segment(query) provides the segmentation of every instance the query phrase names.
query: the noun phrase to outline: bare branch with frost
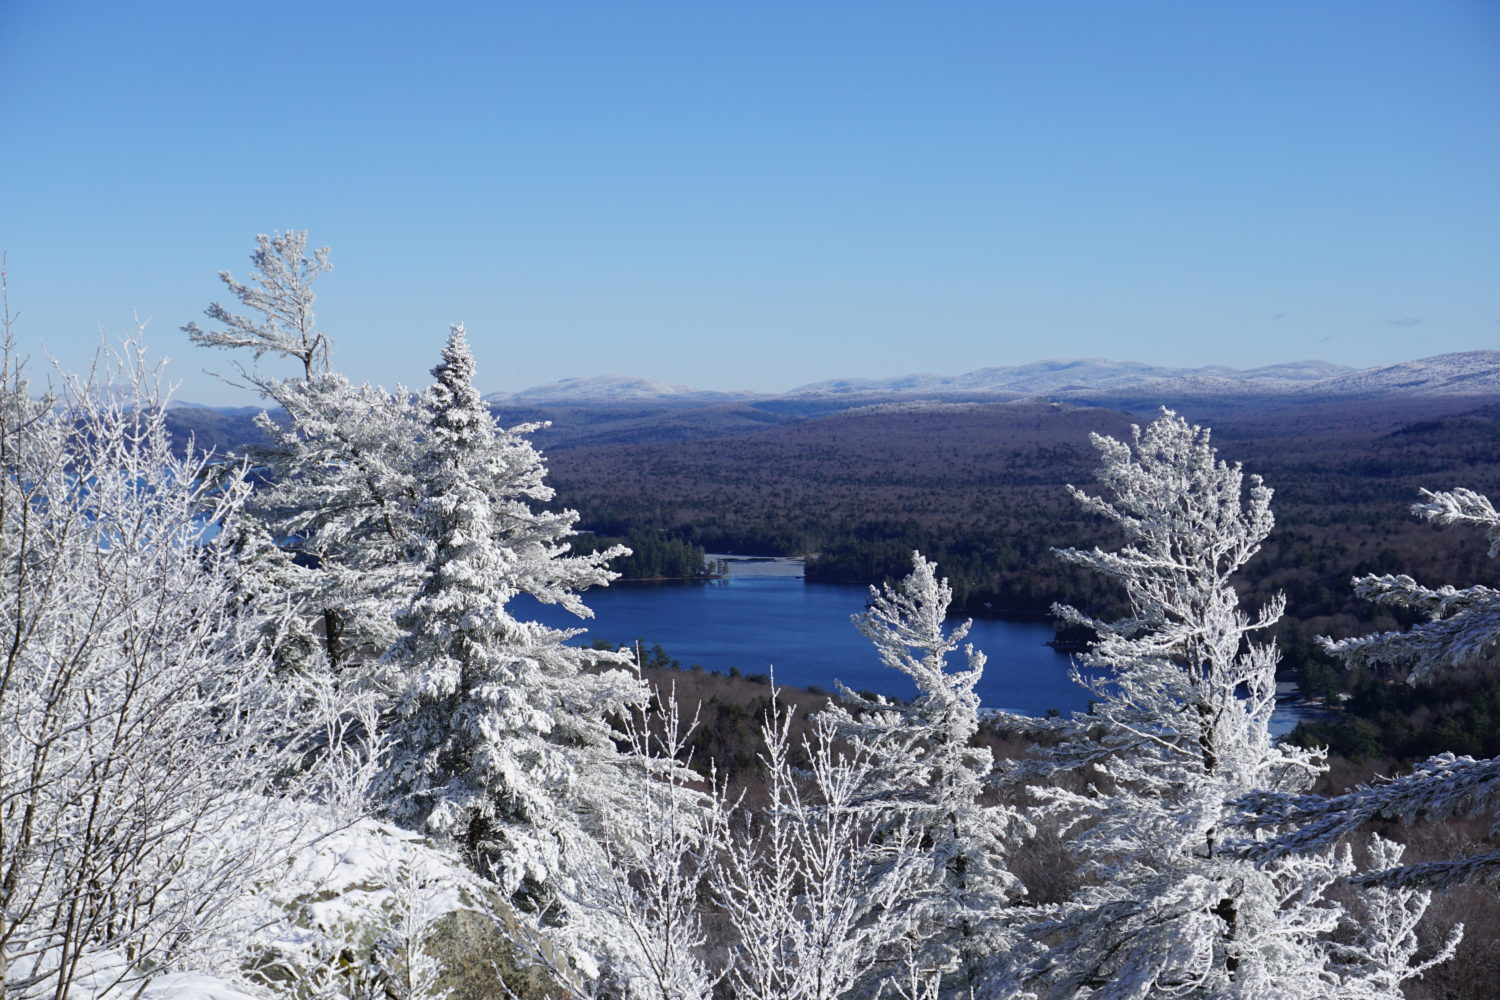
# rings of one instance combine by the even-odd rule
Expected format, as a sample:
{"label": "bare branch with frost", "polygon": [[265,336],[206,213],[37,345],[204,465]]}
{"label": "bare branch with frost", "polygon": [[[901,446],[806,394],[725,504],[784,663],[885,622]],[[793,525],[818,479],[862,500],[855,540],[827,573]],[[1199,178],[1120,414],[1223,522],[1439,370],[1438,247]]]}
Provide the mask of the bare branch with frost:
{"label": "bare branch with frost", "polygon": [[[208,317],[221,325],[220,329],[205,329],[192,321],[182,328],[191,341],[202,346],[249,350],[256,361],[268,353],[297,359],[303,366],[305,380],[327,370],[331,340],[317,329],[313,305],[316,297],[311,285],[320,275],[332,269],[328,247],[315,248],[309,257],[306,231],[289,231],[256,236],[257,247],[251,258],[255,268],[249,284],[239,282],[226,270],[218,275],[234,297],[259,316],[238,315],[215,301],[205,310]],[[264,391],[273,381],[257,374],[246,375],[251,383]]]}
{"label": "bare branch with frost", "polygon": [[102,359],[87,379],[61,374],[57,394],[32,400],[13,345],[7,338],[0,367],[0,839],[0,969],[8,992],[46,990],[60,997],[79,975],[128,981],[150,966],[219,953],[219,932],[243,886],[272,869],[296,831],[247,821],[263,795],[288,792],[302,737],[291,692],[273,676],[267,638],[278,630],[233,610],[235,570],[229,548],[207,530],[235,516],[249,488],[236,468],[211,477],[211,458],[190,448],[175,453],[166,424],[158,371],[132,341]]}

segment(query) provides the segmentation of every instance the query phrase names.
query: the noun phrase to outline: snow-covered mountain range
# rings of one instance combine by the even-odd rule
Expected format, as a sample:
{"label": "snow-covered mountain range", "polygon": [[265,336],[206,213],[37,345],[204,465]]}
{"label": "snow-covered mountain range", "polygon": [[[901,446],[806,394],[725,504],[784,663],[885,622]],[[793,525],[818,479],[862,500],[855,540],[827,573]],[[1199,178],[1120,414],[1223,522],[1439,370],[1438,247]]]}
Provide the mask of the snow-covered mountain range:
{"label": "snow-covered mountain range", "polygon": [[1354,370],[1322,361],[1305,361],[1247,370],[1218,366],[1195,368],[1173,368],[1096,358],[1072,360],[1046,360],[1013,367],[987,367],[957,376],[918,375],[876,380],[838,380],[814,383],[794,389],[790,394],[797,395],[935,392],[1048,394],[1078,390],[1096,391],[1160,381],[1203,380],[1283,386],[1301,385],[1349,373]]}
{"label": "snow-covered mountain range", "polygon": [[1471,351],[1438,355],[1399,364],[1360,370],[1319,360],[1292,362],[1244,370],[1220,366],[1176,368],[1104,359],[1045,360],[1017,366],[983,368],[956,376],[917,374],[880,379],[839,379],[806,384],[783,394],[713,391],[626,376],[573,378],[512,393],[493,393],[485,398],[492,403],[527,404],[556,403],[717,402],[771,398],[777,395],[806,399],[947,396],[1010,398],[1032,396],[1066,399],[1125,393],[1156,393],[1198,396],[1276,395],[1309,398],[1368,398],[1392,395],[1500,394],[1500,351]]}
{"label": "snow-covered mountain range", "polygon": [[704,390],[637,377],[606,375],[586,378],[570,378],[512,393],[496,392],[483,397],[487,402],[516,404],[539,403],[610,403],[669,400],[712,402],[754,398],[764,395],[747,392],[724,392]]}

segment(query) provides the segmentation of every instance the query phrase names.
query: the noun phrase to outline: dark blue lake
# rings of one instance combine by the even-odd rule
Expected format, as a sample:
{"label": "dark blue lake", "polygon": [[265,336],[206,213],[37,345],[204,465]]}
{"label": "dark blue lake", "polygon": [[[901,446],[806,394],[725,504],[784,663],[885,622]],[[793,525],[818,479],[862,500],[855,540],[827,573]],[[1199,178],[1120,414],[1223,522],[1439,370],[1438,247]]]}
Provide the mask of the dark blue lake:
{"label": "dark blue lake", "polygon": [[[882,666],[871,644],[855,629],[849,617],[866,609],[868,587],[804,582],[799,563],[789,560],[732,562],[729,578],[701,583],[621,584],[589,591],[583,596],[596,617],[581,621],[561,609],[522,598],[511,604],[514,614],[556,627],[585,627],[588,632],[572,641],[583,646],[596,637],[627,646],[640,639],[645,645],[659,644],[683,664],[727,674],[732,667],[745,674],[774,674],[778,683],[799,687],[819,686],[832,692],[836,683],[898,697],[910,697],[917,692],[905,675]],[[1054,634],[1047,621],[975,620],[967,640],[986,654],[987,662],[978,689],[982,706],[1032,715],[1086,710],[1091,694],[1070,679],[1070,657],[1045,644]],[[1292,721],[1289,715],[1276,729],[1289,729]],[[961,650],[949,662],[963,666]]]}
{"label": "dark blue lake", "polygon": [[[516,614],[558,627],[586,627],[589,632],[573,642],[601,638],[627,646],[640,639],[648,646],[658,642],[672,658],[723,673],[735,668],[745,674],[774,674],[778,683],[799,687],[816,685],[832,691],[837,680],[854,689],[908,698],[917,692],[905,676],[881,665],[871,643],[856,630],[849,617],[866,609],[868,587],[804,582],[800,564],[791,560],[735,561],[726,579],[698,583],[620,584],[587,592],[584,599],[596,617],[583,622],[557,608],[529,601],[512,605]],[[1042,621],[977,620],[967,639],[989,657],[979,689],[982,705],[1039,715],[1051,708],[1066,711],[1087,709],[1088,693],[1069,680],[1070,659],[1044,644],[1054,635],[1050,625]],[[951,658],[957,667],[964,664],[961,652]]]}

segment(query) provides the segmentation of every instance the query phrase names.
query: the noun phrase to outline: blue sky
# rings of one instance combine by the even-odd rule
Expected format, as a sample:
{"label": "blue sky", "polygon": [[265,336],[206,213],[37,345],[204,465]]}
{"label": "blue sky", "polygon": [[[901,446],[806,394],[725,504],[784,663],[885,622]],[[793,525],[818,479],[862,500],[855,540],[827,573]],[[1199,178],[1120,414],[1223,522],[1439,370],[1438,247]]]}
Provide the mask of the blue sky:
{"label": "blue sky", "polygon": [[255,233],[297,227],[333,249],[335,271],[319,283],[322,327],[336,339],[335,366],[357,380],[423,385],[451,321],[467,323],[486,390],[515,389],[574,375],[631,374],[711,388],[778,391],[818,379],[964,370],[1055,357],[1101,356],[1166,364],[1252,366],[1315,356],[1358,367],[1498,345],[1500,333],[1500,9],[1492,0],[1233,2],[736,2],[372,3],[5,0],[0,6],[0,229],[22,344],[78,367],[99,339],[149,315],[148,343],[170,357],[185,400],[249,402],[204,374],[230,358],[190,346],[178,329],[223,292],[217,271],[244,276]]}

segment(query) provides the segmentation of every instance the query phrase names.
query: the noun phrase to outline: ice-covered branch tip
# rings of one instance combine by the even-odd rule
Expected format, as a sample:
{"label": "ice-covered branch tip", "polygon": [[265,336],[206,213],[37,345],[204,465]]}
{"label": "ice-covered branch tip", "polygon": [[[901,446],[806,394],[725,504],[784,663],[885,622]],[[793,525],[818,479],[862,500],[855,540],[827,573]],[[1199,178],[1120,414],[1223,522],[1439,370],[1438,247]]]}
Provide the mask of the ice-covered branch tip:
{"label": "ice-covered branch tip", "polygon": [[[1493,654],[1500,643],[1500,591],[1485,586],[1428,588],[1409,576],[1403,575],[1368,575],[1354,580],[1355,594],[1374,603],[1418,611],[1427,619],[1404,631],[1391,631],[1337,640],[1322,636],[1319,641],[1328,652],[1349,663],[1407,668],[1409,683],[1419,684],[1442,670],[1464,666]],[[1485,528],[1490,541],[1489,556],[1500,554],[1500,516],[1488,498],[1465,488],[1446,492],[1421,491],[1426,500],[1413,505],[1414,514],[1440,524],[1478,525]]]}
{"label": "ice-covered branch tip", "polygon": [[[193,342],[202,346],[249,350],[257,361],[267,353],[301,360],[307,380],[327,370],[331,340],[316,328],[313,283],[320,275],[332,269],[329,247],[316,248],[308,255],[306,231],[290,231],[257,235],[257,249],[251,257],[255,269],[249,284],[239,282],[226,270],[218,275],[236,299],[259,316],[238,315],[213,301],[204,313],[223,328],[206,330],[193,321],[182,328]],[[251,381],[264,388],[265,379],[252,376]]]}
{"label": "ice-covered branch tip", "polygon": [[[1266,841],[1240,844],[1239,853],[1264,861],[1324,848],[1353,832],[1368,820],[1380,818],[1409,822],[1500,812],[1500,759],[1481,760],[1445,753],[1423,761],[1410,775],[1363,784],[1337,797],[1291,796],[1260,793],[1241,799],[1241,825],[1252,830],[1292,827],[1291,831]],[[1419,877],[1449,883],[1472,877],[1492,878],[1500,863],[1499,854],[1412,867],[1410,874],[1395,878],[1388,872],[1377,872],[1361,880],[1381,884],[1405,883]],[[1500,833],[1500,823],[1493,832]]]}
{"label": "ice-covered branch tip", "polygon": [[1412,511],[1420,517],[1443,525],[1456,524],[1470,524],[1484,527],[1491,542],[1488,554],[1492,558],[1500,553],[1500,515],[1487,497],[1465,488],[1458,488],[1451,491],[1434,492],[1424,489],[1420,492],[1426,499],[1413,505]]}
{"label": "ice-covered branch tip", "polygon": [[1376,603],[1416,610],[1429,618],[1407,629],[1334,640],[1320,636],[1320,644],[1331,654],[1351,663],[1408,668],[1408,682],[1421,683],[1441,670],[1471,663],[1491,654],[1500,640],[1500,592],[1483,586],[1460,589],[1449,586],[1428,589],[1406,575],[1370,576],[1355,579],[1355,594]]}

